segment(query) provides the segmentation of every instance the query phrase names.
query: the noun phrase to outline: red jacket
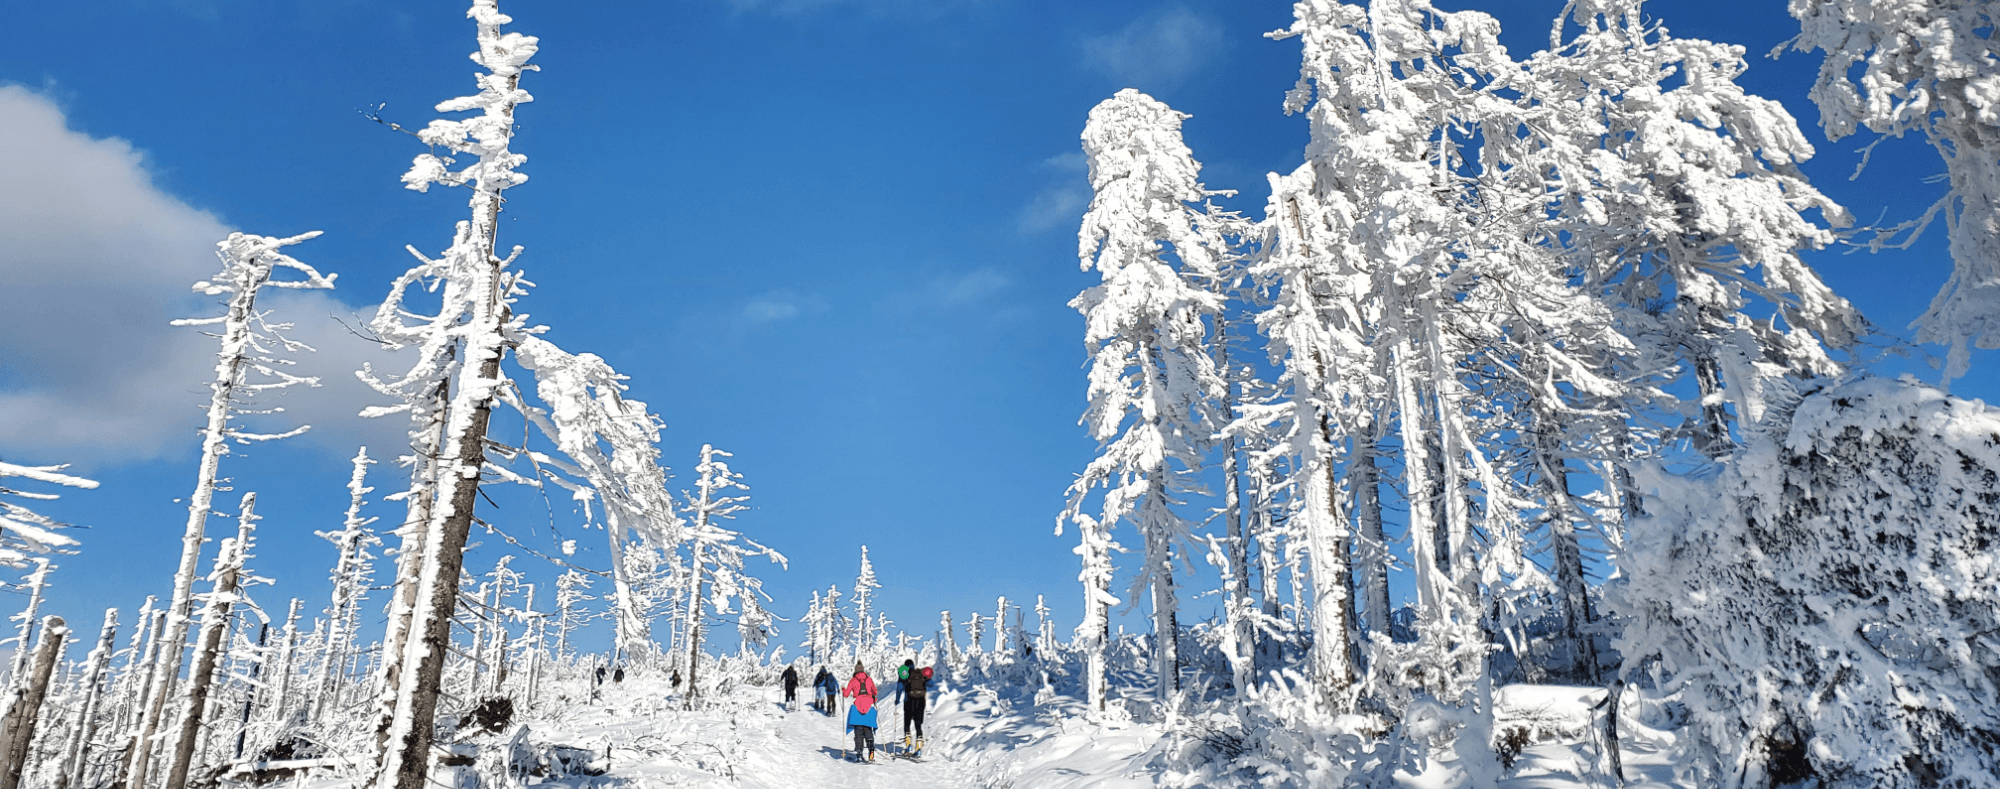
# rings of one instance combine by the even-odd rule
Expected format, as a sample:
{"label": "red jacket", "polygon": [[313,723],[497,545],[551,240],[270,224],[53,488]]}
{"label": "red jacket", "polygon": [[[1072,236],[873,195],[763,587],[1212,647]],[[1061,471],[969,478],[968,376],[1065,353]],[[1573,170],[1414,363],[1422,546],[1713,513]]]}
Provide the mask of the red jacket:
{"label": "red jacket", "polygon": [[872,700],[879,697],[875,683],[865,671],[854,674],[843,691],[843,696],[853,696],[866,695]]}

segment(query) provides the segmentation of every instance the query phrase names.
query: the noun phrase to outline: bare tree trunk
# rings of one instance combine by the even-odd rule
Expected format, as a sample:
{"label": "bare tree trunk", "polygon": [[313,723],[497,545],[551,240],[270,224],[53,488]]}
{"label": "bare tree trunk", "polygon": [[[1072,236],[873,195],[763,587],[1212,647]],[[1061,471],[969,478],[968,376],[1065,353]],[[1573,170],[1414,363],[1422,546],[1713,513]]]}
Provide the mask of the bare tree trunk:
{"label": "bare tree trunk", "polygon": [[[124,782],[131,789],[145,789],[151,750],[148,745],[159,726],[168,684],[180,671],[192,603],[195,577],[213,498],[220,458],[229,451],[225,442],[235,387],[242,379],[251,332],[250,320],[262,278],[237,288],[229,306],[210,403],[196,485],[190,501],[168,614],[167,624],[147,704],[141,716]],[[267,265],[260,270],[266,278],[271,271]]]}
{"label": "bare tree trunk", "polygon": [[1361,571],[1362,609],[1366,616],[1364,632],[1391,634],[1393,613],[1389,592],[1390,551],[1385,534],[1379,484],[1381,477],[1377,462],[1381,429],[1379,420],[1368,425],[1361,435],[1356,436],[1350,474],[1355,504],[1355,518],[1359,540],[1355,560]]}
{"label": "bare tree trunk", "polygon": [[376,764],[386,758],[397,701],[403,655],[407,647],[411,618],[417,603],[419,583],[436,492],[439,463],[450,399],[450,381],[439,382],[430,413],[432,421],[422,446],[418,446],[419,460],[412,487],[408,492],[406,521],[398,531],[401,538],[393,596],[383,638],[382,657],[376,673],[377,694]]}
{"label": "bare tree trunk", "polygon": [[1568,642],[1582,682],[1595,685],[1599,682],[1598,658],[1593,637],[1588,631],[1595,618],[1589,598],[1576,525],[1583,516],[1570,490],[1569,473],[1561,455],[1560,426],[1553,410],[1538,402],[1529,408],[1533,424],[1531,428],[1537,473],[1545,497],[1553,561],[1562,619],[1562,639]]}
{"label": "bare tree trunk", "polygon": [[[1231,575],[1225,611],[1232,636],[1230,660],[1234,685],[1240,692],[1257,682],[1254,668],[1256,631],[1253,619],[1248,556],[1248,540],[1243,524],[1242,498],[1237,439],[1232,433],[1225,440],[1223,450],[1224,494],[1224,513],[1229,566]],[[1227,388],[1224,417],[1231,423],[1237,418],[1237,377],[1230,372],[1227,321],[1222,315],[1217,315],[1217,362],[1224,375]]]}
{"label": "bare tree trunk", "polygon": [[116,609],[107,609],[98,645],[88,656],[81,690],[84,694],[83,704],[78,705],[75,719],[71,729],[72,740],[64,755],[64,764],[58,772],[56,789],[64,789],[82,780],[90,739],[94,735],[97,714],[112,654],[115,650],[115,641],[118,624]]}
{"label": "bare tree trunk", "polygon": [[[1171,702],[1174,693],[1179,690],[1179,665],[1177,607],[1178,602],[1173,575],[1173,551],[1170,543],[1159,547],[1164,558],[1152,584],[1152,598],[1155,636],[1154,653],[1158,686],[1156,697],[1164,703]],[[1164,492],[1156,487],[1152,495],[1164,496]],[[1148,534],[1149,541],[1157,538],[1164,543],[1164,539]],[[1000,623],[996,622],[996,632]]]}
{"label": "bare tree trunk", "polygon": [[684,671],[687,684],[684,698],[686,709],[693,709],[697,693],[695,684],[699,661],[699,651],[703,628],[700,621],[701,601],[706,593],[706,580],[702,565],[701,542],[698,536],[693,544],[691,564],[692,574],[692,603],[686,612],[687,616],[683,634],[685,644],[684,659]]}
{"label": "bare tree trunk", "polygon": [[164,789],[185,789],[222,649],[223,640],[228,630],[233,600],[240,588],[240,573],[246,559],[254,523],[255,493],[246,493],[243,499],[237,538],[223,545],[216,561],[215,580],[210,599],[202,614],[202,629],[183,709],[180,730]]}
{"label": "bare tree trunk", "polygon": [[266,660],[264,651],[267,641],[269,626],[267,621],[260,628],[257,641],[258,658],[252,666],[249,677],[250,685],[245,694],[243,708],[240,718],[238,735],[235,742],[233,758],[238,760],[242,759],[247,737],[247,731],[251,721],[257,697],[256,687]]}
{"label": "bare tree trunk", "polygon": [[21,780],[50,678],[70,633],[61,617],[50,616],[43,621],[41,637],[33,652],[33,659],[27,676],[10,692],[4,718],[0,718],[0,789],[19,789]]}
{"label": "bare tree trunk", "polygon": [[36,568],[29,576],[26,584],[30,591],[29,601],[22,613],[17,615],[21,620],[16,646],[15,657],[10,670],[9,680],[11,685],[19,686],[31,666],[33,630],[47,583],[47,576],[54,566],[45,558],[37,557],[32,559]]}
{"label": "bare tree trunk", "polygon": [[[1268,481],[1259,477],[1255,490],[1256,506],[1256,524],[1255,537],[1258,542],[1261,584],[1261,605],[1264,618],[1269,622],[1279,622],[1282,616],[1280,577],[1282,573],[1281,548],[1272,514],[1268,491]],[[1275,637],[1259,636],[1259,670],[1276,666],[1281,658],[1280,644]]]}
{"label": "bare tree trunk", "polygon": [[1622,754],[1619,739],[1619,708],[1625,686],[1623,678],[1613,682],[1607,691],[1605,704],[1607,708],[1603,724],[1603,732],[1610,772],[1618,785],[1622,787],[1626,783],[1622,762]]}
{"label": "bare tree trunk", "polygon": [[1313,631],[1313,674],[1330,709],[1337,714],[1351,711],[1358,670],[1351,550],[1352,537],[1342,505],[1332,455],[1333,446],[1330,421],[1323,415],[1318,426],[1319,440],[1312,451],[1319,454],[1308,478],[1306,532],[1314,597],[1311,616]]}
{"label": "bare tree trunk", "polygon": [[[396,707],[390,730],[391,736],[378,784],[383,789],[425,789],[435,716],[445,661],[451,645],[450,629],[463,569],[463,554],[472,521],[485,454],[484,444],[494,399],[491,386],[486,386],[484,397],[471,398],[462,431],[451,437],[450,449],[455,450],[448,474],[439,474],[444,507],[434,515],[425,543],[417,597],[396,689]],[[480,358],[474,382],[489,382],[498,380],[502,349],[496,346]],[[489,320],[496,335],[504,319],[496,312]],[[494,302],[498,300],[496,271]]]}

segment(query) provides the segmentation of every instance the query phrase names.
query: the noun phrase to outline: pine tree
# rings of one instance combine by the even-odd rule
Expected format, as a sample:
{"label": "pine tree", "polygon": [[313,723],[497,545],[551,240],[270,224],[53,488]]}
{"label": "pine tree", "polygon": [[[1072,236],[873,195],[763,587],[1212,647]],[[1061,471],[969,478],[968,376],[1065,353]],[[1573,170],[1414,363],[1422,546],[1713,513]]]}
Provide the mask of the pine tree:
{"label": "pine tree", "polygon": [[[1102,449],[1073,484],[1062,520],[1078,524],[1084,549],[1086,585],[1108,579],[1108,538],[1097,532],[1129,520],[1142,537],[1145,556],[1128,595],[1151,591],[1159,700],[1168,701],[1179,684],[1178,628],[1173,545],[1186,540],[1192,527],[1174,507],[1184,494],[1201,491],[1193,477],[1202,467],[1207,444],[1220,426],[1212,405],[1225,399],[1227,388],[1207,350],[1208,318],[1221,309],[1221,298],[1196,286],[1165,257],[1170,252],[1191,272],[1212,272],[1229,247],[1225,234],[1234,221],[1205,203],[1214,194],[1199,183],[1199,166],[1179,137],[1183,114],[1129,88],[1095,107],[1082,135],[1095,196],[1079,232],[1079,256],[1084,270],[1098,269],[1103,280],[1070,302],[1086,319],[1086,348],[1091,356],[1089,406],[1082,421]],[[1086,626],[1094,630],[1108,589],[1088,588]],[[1096,488],[1104,488],[1100,514],[1083,518],[1084,499]],[[1102,660],[1093,656],[1090,684],[1096,688]],[[1086,653],[1094,655],[1104,647],[1086,643]]]}
{"label": "pine tree", "polygon": [[[873,590],[881,588],[869,559],[867,548],[864,544],[861,548],[861,558],[860,569],[850,598],[856,612],[856,621],[860,623],[865,631],[872,617]],[[856,646],[879,646],[879,644],[864,644]]]}

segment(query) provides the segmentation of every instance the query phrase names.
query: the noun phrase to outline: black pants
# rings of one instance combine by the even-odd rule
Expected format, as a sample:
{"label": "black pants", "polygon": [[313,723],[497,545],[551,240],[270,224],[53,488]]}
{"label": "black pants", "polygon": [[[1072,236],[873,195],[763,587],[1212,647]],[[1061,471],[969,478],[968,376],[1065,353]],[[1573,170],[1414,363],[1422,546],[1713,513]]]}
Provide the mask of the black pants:
{"label": "black pants", "polygon": [[787,704],[795,702],[796,685],[784,685],[784,699]]}
{"label": "black pants", "polygon": [[864,745],[868,754],[872,755],[874,751],[874,727],[856,725],[852,727],[854,733],[855,743],[854,750],[857,756],[863,752]]}
{"label": "black pants", "polygon": [[916,695],[906,696],[904,708],[904,730],[907,737],[910,733],[912,724],[915,724],[915,734],[918,739],[923,739],[923,722],[926,705],[924,696]]}

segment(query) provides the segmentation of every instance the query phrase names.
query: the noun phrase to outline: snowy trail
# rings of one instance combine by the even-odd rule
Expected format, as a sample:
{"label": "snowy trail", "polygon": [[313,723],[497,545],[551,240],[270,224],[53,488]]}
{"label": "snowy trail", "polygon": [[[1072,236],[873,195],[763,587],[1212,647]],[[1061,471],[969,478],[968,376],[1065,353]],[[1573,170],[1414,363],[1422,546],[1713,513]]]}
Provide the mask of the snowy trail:
{"label": "snowy trail", "polygon": [[653,682],[631,682],[616,697],[576,704],[532,724],[535,740],[611,753],[606,775],[599,779],[561,782],[584,789],[608,779],[616,785],[639,787],[745,787],[753,789],[909,789],[913,787],[969,789],[982,785],[955,763],[934,753],[917,762],[889,756],[888,750],[900,750],[901,719],[899,713],[884,709],[876,762],[868,765],[844,761],[841,748],[852,744],[852,736],[844,732],[844,715],[824,716],[803,705],[799,711],[784,711],[776,688],[741,688],[727,703],[710,710],[687,712],[677,709],[677,699]]}
{"label": "snowy trail", "polygon": [[976,783],[959,774],[951,763],[933,754],[917,762],[890,756],[888,750],[900,751],[901,719],[885,710],[881,717],[884,735],[894,734],[893,743],[888,735],[878,739],[877,760],[871,764],[853,764],[842,759],[842,746],[852,747],[852,736],[844,733],[844,715],[829,717],[807,710],[783,714],[762,749],[754,749],[750,767],[738,773],[744,786],[795,787],[837,787],[858,789],[928,787],[977,787]]}

